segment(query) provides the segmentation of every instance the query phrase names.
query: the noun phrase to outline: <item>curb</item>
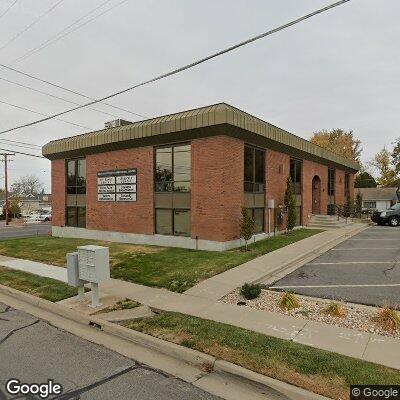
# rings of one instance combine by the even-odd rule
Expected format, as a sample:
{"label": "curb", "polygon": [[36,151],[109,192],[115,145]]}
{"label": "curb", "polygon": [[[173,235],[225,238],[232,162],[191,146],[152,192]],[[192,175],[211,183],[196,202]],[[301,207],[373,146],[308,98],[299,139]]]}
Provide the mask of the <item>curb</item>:
{"label": "curb", "polygon": [[66,319],[85,325],[97,328],[104,332],[171,357],[177,360],[194,366],[206,373],[215,372],[249,384],[254,384],[263,386],[277,391],[286,397],[287,400],[329,400],[327,398],[292,385],[257,373],[224,360],[218,359],[216,357],[157,338],[107,321],[102,319],[97,316],[85,316],[62,305],[43,299],[34,296],[0,284],[0,293],[30,305],[49,312]]}
{"label": "curb", "polygon": [[[345,233],[340,236],[333,239],[308,252],[297,257],[289,261],[283,265],[277,267],[275,270],[271,271],[262,277],[255,280],[251,283],[260,283],[262,287],[268,288],[270,284],[277,280],[281,279],[288,274],[292,272],[301,266],[310,261],[318,257],[322,254],[344,241],[368,228],[370,225],[366,225]],[[283,276],[277,275],[283,273],[286,272]],[[264,282],[268,279],[268,283]]]}

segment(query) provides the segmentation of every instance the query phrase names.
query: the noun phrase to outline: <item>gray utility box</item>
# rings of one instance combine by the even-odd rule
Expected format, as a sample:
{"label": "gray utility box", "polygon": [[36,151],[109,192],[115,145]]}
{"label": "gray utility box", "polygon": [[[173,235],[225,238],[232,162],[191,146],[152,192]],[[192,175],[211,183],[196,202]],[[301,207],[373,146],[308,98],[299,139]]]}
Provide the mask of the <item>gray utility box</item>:
{"label": "gray utility box", "polygon": [[78,246],[78,261],[79,279],[89,282],[94,283],[99,283],[110,278],[109,257],[109,251],[108,247],[89,245],[85,246]]}

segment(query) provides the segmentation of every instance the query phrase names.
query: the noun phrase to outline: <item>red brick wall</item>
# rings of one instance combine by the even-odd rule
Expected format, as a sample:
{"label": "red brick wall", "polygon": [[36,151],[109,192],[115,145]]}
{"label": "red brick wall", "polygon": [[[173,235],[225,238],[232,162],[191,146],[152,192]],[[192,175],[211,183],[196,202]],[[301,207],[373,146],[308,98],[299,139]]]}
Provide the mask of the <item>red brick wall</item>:
{"label": "red brick wall", "polygon": [[[265,180],[266,184],[265,203],[265,232],[268,232],[268,199],[275,199],[275,207],[277,208],[279,204],[283,205],[286,188],[286,180],[290,173],[290,156],[286,154],[266,149],[266,171]],[[272,233],[274,230],[274,211],[271,209],[271,218],[270,227]],[[285,226],[284,220],[280,228],[279,226],[277,230],[282,230]]]}
{"label": "red brick wall", "polygon": [[51,161],[51,176],[52,198],[52,226],[64,226],[65,224],[66,192],[66,182],[65,159],[59,159]]}
{"label": "red brick wall", "polygon": [[335,172],[335,203],[340,206],[343,206],[345,202],[344,189],[345,176],[345,172],[342,170],[336,169]]}
{"label": "red brick wall", "polygon": [[315,163],[307,160],[303,160],[302,177],[302,182],[303,186],[302,191],[302,205],[303,221],[303,225],[307,225],[310,217],[312,213],[312,181],[315,175],[319,176],[321,183],[321,214],[327,214],[327,193],[328,171],[328,167],[324,165]]}
{"label": "red brick wall", "polygon": [[233,240],[239,237],[239,230],[241,214],[241,207],[244,202],[243,180],[244,142],[238,139],[222,136],[198,139],[193,140],[191,150],[192,154],[191,233],[192,238],[198,237],[200,239],[223,241]]}
{"label": "red brick wall", "polygon": [[[143,147],[89,155],[86,157],[87,175],[87,205],[86,224],[88,229],[93,229],[133,233],[150,234],[154,234],[154,199],[153,176],[153,147]],[[99,202],[97,199],[97,172],[118,169],[125,169],[127,168],[137,168],[137,202]]]}

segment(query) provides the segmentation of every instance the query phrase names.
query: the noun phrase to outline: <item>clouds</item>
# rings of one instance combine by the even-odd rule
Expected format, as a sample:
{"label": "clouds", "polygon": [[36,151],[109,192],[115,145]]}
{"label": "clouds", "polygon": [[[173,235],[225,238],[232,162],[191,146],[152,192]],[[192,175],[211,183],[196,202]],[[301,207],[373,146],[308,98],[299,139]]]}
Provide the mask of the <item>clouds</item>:
{"label": "clouds", "polygon": [[[354,0],[346,4],[294,27],[176,76],[120,96],[110,102],[146,115],[154,116],[224,101],[306,138],[315,130],[335,128],[352,129],[364,144],[364,159],[368,158],[380,147],[391,142],[397,135],[398,95],[400,87],[398,46],[400,31],[396,18],[400,10],[399,2],[392,0],[383,2]],[[162,73],[259,33],[326,5],[327,1],[314,0],[302,1],[295,0],[207,1],[179,0],[157,1],[142,1],[130,0],[84,27],[15,66],[20,69],[83,92],[91,96],[99,97]],[[6,65],[100,4],[100,0],[68,0],[58,7],[48,16],[0,53],[0,61]],[[49,114],[69,108],[68,104],[0,81],[0,99]],[[56,2],[24,0],[24,9],[12,9],[0,27],[0,45]],[[84,131],[54,120],[22,130],[4,137],[42,144],[49,140],[80,133]],[[33,120],[35,116],[0,105],[0,130]],[[98,129],[111,117],[88,110],[71,113],[65,119]],[[19,76],[0,68],[0,76],[80,102],[84,100]],[[24,158],[20,156],[14,160],[15,176],[22,174],[28,165],[30,173],[49,169],[49,161]],[[120,118],[135,120],[132,115],[121,112]],[[95,107],[114,113],[116,111],[100,105]],[[50,174],[45,174],[45,179],[48,187]]]}

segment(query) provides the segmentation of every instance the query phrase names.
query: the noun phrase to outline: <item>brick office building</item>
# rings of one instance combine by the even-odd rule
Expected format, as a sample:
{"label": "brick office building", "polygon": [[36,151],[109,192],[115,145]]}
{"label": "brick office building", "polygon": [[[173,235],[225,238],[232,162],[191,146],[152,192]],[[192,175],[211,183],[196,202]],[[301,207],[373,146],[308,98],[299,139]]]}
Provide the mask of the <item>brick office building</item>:
{"label": "brick office building", "polygon": [[[263,238],[275,229],[274,210],[268,209],[273,199],[275,208],[283,204],[287,175],[291,176],[295,186],[297,207],[298,225],[307,225],[311,214],[326,214],[334,204],[344,205],[346,193],[353,197],[353,181],[359,165],[233,107],[224,103],[119,126],[50,142],[43,147],[43,155],[52,162],[53,235],[204,249],[221,250],[239,246],[239,228],[242,206],[248,207],[254,218],[257,232],[255,239]],[[276,229],[284,229],[283,224]]]}

